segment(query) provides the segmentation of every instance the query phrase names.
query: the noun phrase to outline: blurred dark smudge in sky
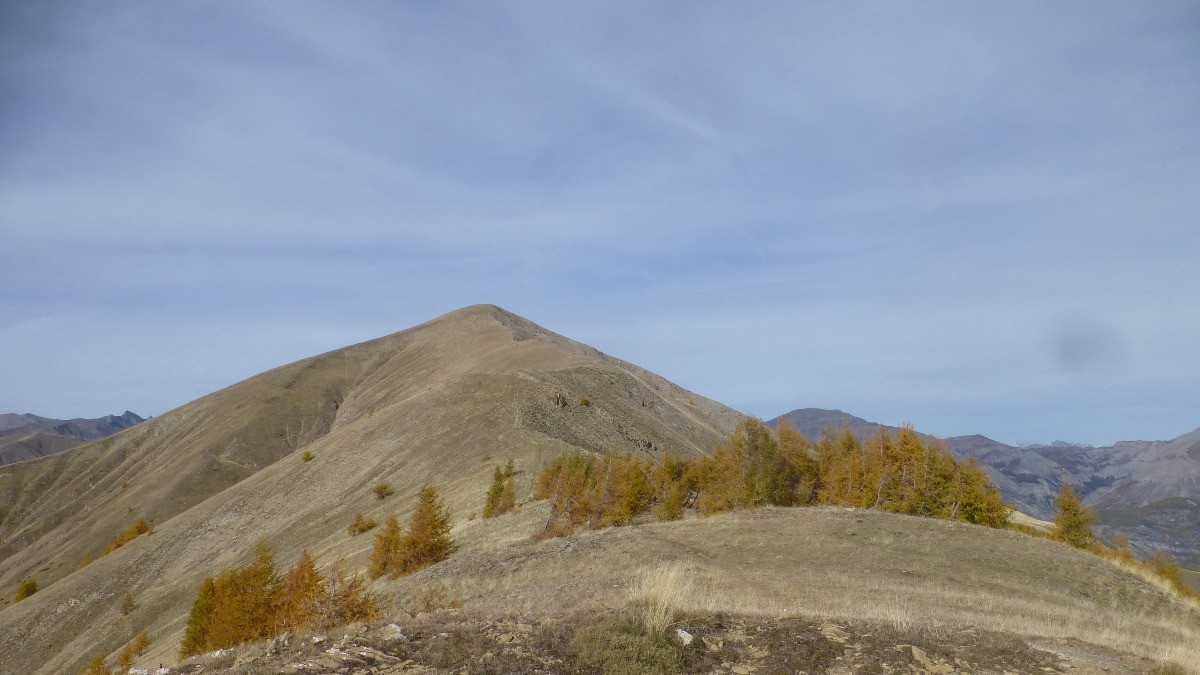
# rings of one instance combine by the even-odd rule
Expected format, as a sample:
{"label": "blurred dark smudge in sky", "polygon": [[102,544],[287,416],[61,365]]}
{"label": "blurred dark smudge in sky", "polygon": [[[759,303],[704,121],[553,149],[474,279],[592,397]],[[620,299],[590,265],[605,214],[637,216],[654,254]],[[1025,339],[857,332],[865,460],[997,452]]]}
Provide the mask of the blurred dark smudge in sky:
{"label": "blurred dark smudge in sky", "polygon": [[1062,371],[1075,375],[1084,375],[1096,373],[1111,369],[1129,358],[1129,350],[1124,341],[1116,330],[1092,320],[1073,320],[1058,330],[1053,342],[1053,354],[1058,365]]}

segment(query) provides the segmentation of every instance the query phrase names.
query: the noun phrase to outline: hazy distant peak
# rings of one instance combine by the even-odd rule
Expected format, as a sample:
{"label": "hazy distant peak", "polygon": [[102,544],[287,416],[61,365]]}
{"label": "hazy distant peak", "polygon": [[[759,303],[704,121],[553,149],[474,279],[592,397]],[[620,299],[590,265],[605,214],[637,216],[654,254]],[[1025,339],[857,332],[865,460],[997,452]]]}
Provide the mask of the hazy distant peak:
{"label": "hazy distant peak", "polygon": [[803,408],[794,410],[779,416],[777,419],[787,419],[795,423],[801,420],[812,422],[836,422],[870,423],[863,419],[837,409]]}
{"label": "hazy distant peak", "polygon": [[958,436],[948,440],[954,440],[964,442],[971,442],[991,444],[998,446],[1002,446],[1013,447],[981,434],[969,434],[971,435]]}
{"label": "hazy distant peak", "polygon": [[1079,449],[1088,449],[1096,447],[1088,444],[1076,443],[1059,440],[1055,440],[1049,443],[1042,441],[1029,441],[1014,443],[1013,446],[1024,449],[1045,448],[1057,448],[1066,449],[1070,448]]}
{"label": "hazy distant peak", "polygon": [[66,420],[47,418],[31,414],[0,414],[0,466],[57,453],[88,441],[106,437],[145,421],[141,416],[127,410],[121,415],[108,415],[97,418],[77,418]]}

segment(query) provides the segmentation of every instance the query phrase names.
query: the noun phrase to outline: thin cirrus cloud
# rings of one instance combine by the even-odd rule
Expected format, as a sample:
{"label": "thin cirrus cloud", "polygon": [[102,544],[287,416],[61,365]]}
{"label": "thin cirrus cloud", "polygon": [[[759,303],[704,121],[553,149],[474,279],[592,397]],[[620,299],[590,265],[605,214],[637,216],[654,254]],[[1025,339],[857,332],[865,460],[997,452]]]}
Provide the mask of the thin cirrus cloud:
{"label": "thin cirrus cloud", "polygon": [[[277,364],[402,328],[471,302],[494,302],[748,412],[767,417],[801,406],[831,407],[944,435],[982,432],[1006,441],[1060,438],[1085,442],[1178,435],[1200,424],[1195,335],[1200,195],[1200,29],[1187,3],[881,5],[807,4],[649,6],[638,3],[423,5],[359,3],[127,3],[117,7],[9,4],[0,18],[0,350],[8,357],[0,408],[62,417],[132,409],[152,415]],[[238,350],[207,348],[223,334]]]}

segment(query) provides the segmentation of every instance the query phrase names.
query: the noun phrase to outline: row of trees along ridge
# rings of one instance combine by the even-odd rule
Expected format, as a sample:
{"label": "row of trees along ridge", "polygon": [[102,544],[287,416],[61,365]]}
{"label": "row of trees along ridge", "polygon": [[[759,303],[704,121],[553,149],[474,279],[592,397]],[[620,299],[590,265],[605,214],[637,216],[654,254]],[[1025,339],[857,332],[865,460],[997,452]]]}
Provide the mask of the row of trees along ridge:
{"label": "row of trees along ridge", "polygon": [[540,536],[564,536],[578,527],[592,528],[626,524],[647,511],[663,521],[677,518],[689,507],[706,514],[764,506],[840,505],[964,521],[994,527],[1005,526],[1012,511],[975,459],[960,463],[940,442],[927,442],[908,426],[893,433],[883,429],[864,443],[847,429],[828,430],[813,444],[784,422],[774,431],[757,419],[747,419],[710,455],[688,461],[670,453],[658,461],[619,451],[600,458],[578,452],[563,454],[544,467],[535,481],[533,499],[551,499],[552,513]]}

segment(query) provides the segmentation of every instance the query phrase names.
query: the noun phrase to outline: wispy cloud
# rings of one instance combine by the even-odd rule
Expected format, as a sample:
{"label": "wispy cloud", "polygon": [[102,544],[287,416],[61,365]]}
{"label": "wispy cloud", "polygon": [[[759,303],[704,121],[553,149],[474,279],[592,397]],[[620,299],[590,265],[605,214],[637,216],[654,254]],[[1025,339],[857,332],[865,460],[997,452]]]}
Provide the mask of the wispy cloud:
{"label": "wispy cloud", "polygon": [[[768,417],[805,404],[835,407],[890,422],[911,421],[934,433],[982,432],[1009,440],[1054,437],[1091,442],[1182,433],[1196,425],[1200,282],[1193,267],[1200,250],[1200,26],[1189,3],[1054,5],[1040,3],[895,6],[689,4],[687,8],[611,3],[578,5],[323,3],[170,4],[137,2],[109,8],[49,3],[4,6],[0,24],[0,266],[0,352],[24,364],[5,373],[0,408],[64,417],[132,409],[151,414],[283,361],[395,330],[471,302],[496,302],[750,412]],[[207,340],[246,345],[244,353],[209,349]],[[1059,366],[1085,356],[1087,376]],[[1105,327],[1111,340],[1096,342],[1086,325]],[[121,369],[95,365],[119,353]]]}

